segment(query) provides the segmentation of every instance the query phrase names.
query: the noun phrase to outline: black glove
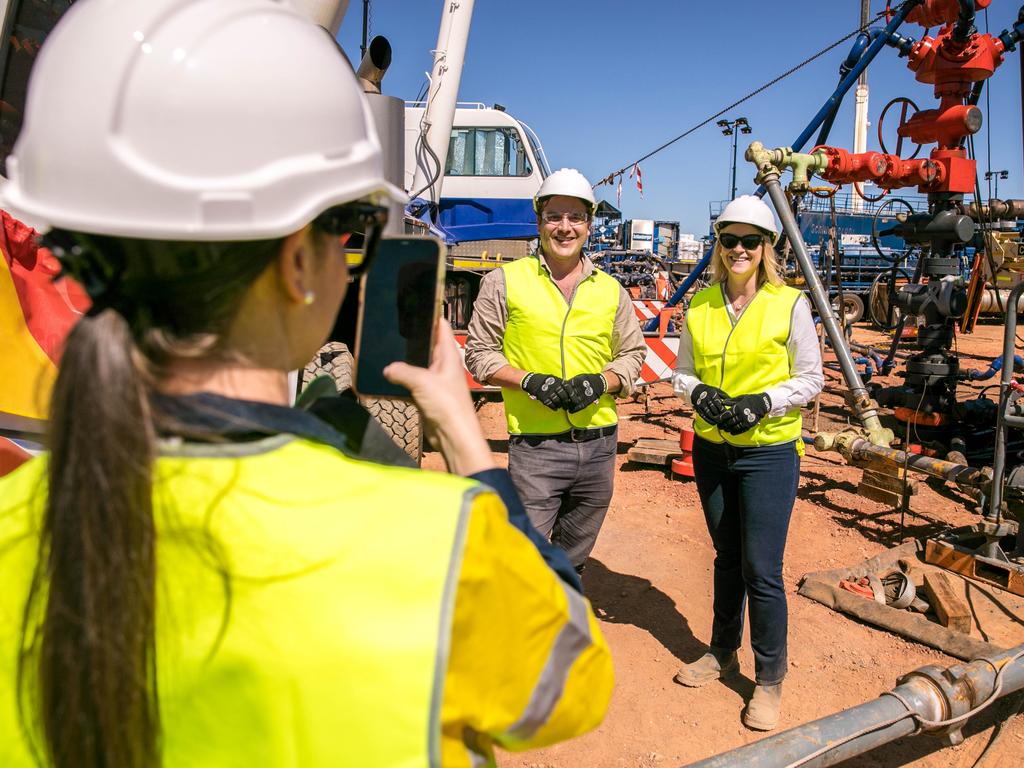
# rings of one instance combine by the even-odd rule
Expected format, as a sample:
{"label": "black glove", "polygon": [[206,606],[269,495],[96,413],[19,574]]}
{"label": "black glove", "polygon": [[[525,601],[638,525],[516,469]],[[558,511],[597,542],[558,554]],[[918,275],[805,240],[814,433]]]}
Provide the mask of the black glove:
{"label": "black glove", "polygon": [[766,393],[744,395],[727,401],[731,408],[718,424],[721,429],[733,435],[738,435],[751,429],[768,414],[771,408],[771,399]]}
{"label": "black glove", "polygon": [[698,384],[691,393],[691,402],[694,409],[701,418],[712,425],[718,425],[727,413],[725,406],[727,401],[726,393],[715,387],[703,384]]}
{"label": "black glove", "polygon": [[567,409],[573,405],[568,393],[567,382],[559,377],[552,375],[533,372],[526,375],[521,382],[521,388],[531,397],[552,410]]}
{"label": "black glove", "polygon": [[579,374],[566,381],[568,396],[571,404],[566,409],[571,413],[576,413],[597,402],[602,395],[607,391],[607,382],[603,374]]}

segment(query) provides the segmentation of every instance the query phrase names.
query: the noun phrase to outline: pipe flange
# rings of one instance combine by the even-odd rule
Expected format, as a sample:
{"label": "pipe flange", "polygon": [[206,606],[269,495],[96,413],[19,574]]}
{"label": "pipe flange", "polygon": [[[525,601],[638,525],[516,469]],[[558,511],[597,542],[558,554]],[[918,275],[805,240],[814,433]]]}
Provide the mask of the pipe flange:
{"label": "pipe flange", "polygon": [[916,719],[920,727],[933,735],[944,737],[952,744],[957,744],[963,741],[961,730],[963,721],[946,726],[934,724],[957,718],[971,710],[975,697],[975,690],[967,675],[967,670],[962,664],[946,668],[935,665],[927,665],[911,672],[898,679],[898,684],[927,684],[937,693],[938,711],[932,716],[921,715]]}

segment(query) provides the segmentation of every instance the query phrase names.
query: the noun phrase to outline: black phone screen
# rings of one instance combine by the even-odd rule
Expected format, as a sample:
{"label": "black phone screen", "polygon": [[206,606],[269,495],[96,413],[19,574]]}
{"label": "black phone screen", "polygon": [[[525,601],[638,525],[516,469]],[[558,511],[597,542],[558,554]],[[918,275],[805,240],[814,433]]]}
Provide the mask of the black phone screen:
{"label": "black phone screen", "polygon": [[441,282],[443,278],[443,256],[440,242],[432,238],[410,237],[406,238],[381,238],[377,252],[362,282],[356,354],[355,390],[361,394],[386,397],[410,397],[407,389],[386,381],[382,370],[392,362],[401,361],[424,368],[429,365],[434,330],[439,307]]}

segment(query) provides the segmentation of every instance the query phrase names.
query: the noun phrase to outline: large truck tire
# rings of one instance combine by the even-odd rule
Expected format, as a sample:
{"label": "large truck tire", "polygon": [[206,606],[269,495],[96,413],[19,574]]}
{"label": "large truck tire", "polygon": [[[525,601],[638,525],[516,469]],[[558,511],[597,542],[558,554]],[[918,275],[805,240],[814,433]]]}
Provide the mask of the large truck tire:
{"label": "large truck tire", "polygon": [[[845,315],[846,323],[850,325],[857,323],[863,318],[865,309],[864,302],[860,295],[845,291],[842,296],[843,300],[842,314]],[[839,303],[839,297],[837,296],[832,299],[832,310],[838,314],[840,310]]]}
{"label": "large truck tire", "polygon": [[346,344],[338,342],[330,342],[321,348],[312,361],[306,365],[302,373],[302,389],[318,377],[326,375],[334,379],[337,391],[341,392],[351,387],[352,380],[353,357]]}
{"label": "large truck tire", "polygon": [[[398,446],[404,450],[418,465],[422,459],[422,431],[419,411],[413,403],[400,400],[360,397],[360,401]],[[346,344],[338,342],[330,342],[320,349],[316,356],[302,371],[302,389],[319,376],[329,376],[334,380],[338,393],[351,388],[354,359]]]}
{"label": "large truck tire", "polygon": [[362,403],[385,430],[396,444],[400,447],[418,464],[422,461],[422,434],[420,413],[412,402],[400,400],[373,398],[359,398]]}

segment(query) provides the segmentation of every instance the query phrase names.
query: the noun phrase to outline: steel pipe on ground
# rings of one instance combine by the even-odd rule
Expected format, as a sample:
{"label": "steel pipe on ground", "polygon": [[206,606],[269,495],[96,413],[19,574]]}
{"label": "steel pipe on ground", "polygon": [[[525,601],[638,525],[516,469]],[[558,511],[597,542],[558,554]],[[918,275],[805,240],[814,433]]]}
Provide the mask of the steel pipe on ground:
{"label": "steel pipe on ground", "polygon": [[875,445],[861,437],[821,433],[815,437],[815,449],[822,451],[837,451],[850,461],[871,463],[891,468],[906,468],[954,483],[963,488],[978,488],[987,490],[992,483],[991,470],[981,469],[887,447]]}
{"label": "steel pipe on ground", "polygon": [[936,666],[923,667],[897,681],[897,687],[874,700],[694,764],[689,768],[814,768],[834,765],[900,738],[924,731],[939,732],[948,731],[954,744],[962,740],[958,730],[965,721],[999,698],[1024,688],[1024,644],[1009,650],[946,669]]}

